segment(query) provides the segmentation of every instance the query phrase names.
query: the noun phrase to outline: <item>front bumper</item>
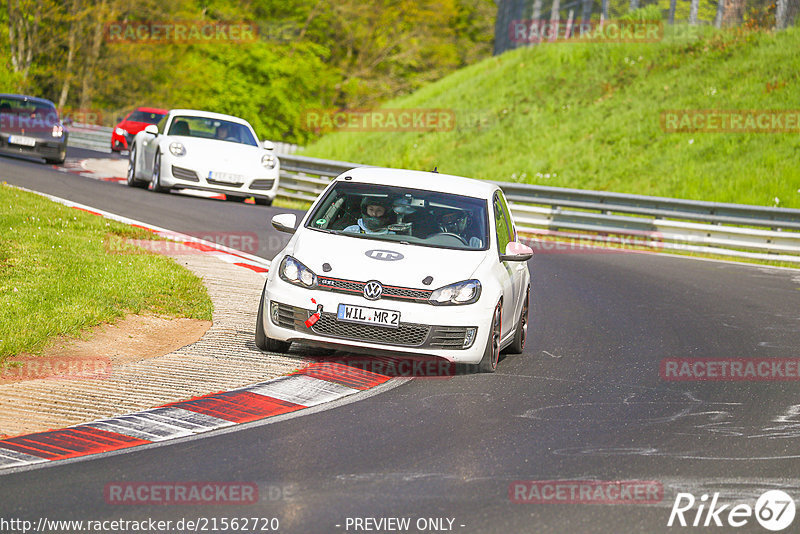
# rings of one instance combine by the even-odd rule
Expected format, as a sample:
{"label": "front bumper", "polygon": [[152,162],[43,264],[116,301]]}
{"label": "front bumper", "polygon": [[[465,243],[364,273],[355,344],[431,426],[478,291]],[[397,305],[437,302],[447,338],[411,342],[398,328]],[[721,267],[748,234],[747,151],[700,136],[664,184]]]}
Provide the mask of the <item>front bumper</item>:
{"label": "front bumper", "polygon": [[242,173],[243,183],[232,184],[216,181],[210,178],[208,169],[199,168],[173,158],[164,158],[162,162],[162,183],[167,187],[179,189],[195,189],[230,194],[267,199],[271,201],[276,197],[279,184],[279,167],[269,170],[257,168],[257,172]]}
{"label": "front bumper", "polygon": [[[415,302],[403,302],[392,300],[369,301],[359,296],[300,288],[277,279],[268,283],[263,313],[264,329],[268,337],[283,341],[303,342],[318,346],[344,347],[360,353],[434,356],[456,363],[478,363],[483,356],[491,319],[491,310],[485,313],[480,301],[471,305],[444,307]],[[335,315],[340,303],[399,311],[401,315],[400,326],[395,328],[339,321]],[[309,328],[304,322],[318,309],[311,301],[312,297],[323,309],[320,319]],[[469,329],[475,333],[469,336]]]}
{"label": "front bumper", "polygon": [[112,133],[111,148],[112,150],[117,151],[129,150],[131,144],[135,135],[130,133],[126,131],[124,135],[120,135],[115,132]]}
{"label": "front bumper", "polygon": [[0,151],[9,154],[38,157],[48,159],[60,159],[66,154],[67,136],[66,131],[63,136],[59,138],[36,138],[36,144],[32,147],[22,145],[12,144],[8,142],[9,136],[14,134],[0,133]]}

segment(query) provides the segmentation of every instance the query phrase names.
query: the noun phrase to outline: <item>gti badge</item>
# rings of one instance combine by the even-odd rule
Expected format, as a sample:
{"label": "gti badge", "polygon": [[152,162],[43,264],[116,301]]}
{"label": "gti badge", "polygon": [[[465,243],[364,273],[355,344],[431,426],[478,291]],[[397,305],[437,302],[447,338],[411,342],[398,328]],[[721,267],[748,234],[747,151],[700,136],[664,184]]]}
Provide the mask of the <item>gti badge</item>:
{"label": "gti badge", "polygon": [[365,298],[369,300],[377,300],[381,297],[383,289],[380,283],[376,281],[370,281],[365,284],[363,289],[363,293]]}
{"label": "gti badge", "polygon": [[365,252],[365,255],[370,258],[382,261],[395,261],[403,259],[404,257],[401,253],[387,250],[372,249]]}

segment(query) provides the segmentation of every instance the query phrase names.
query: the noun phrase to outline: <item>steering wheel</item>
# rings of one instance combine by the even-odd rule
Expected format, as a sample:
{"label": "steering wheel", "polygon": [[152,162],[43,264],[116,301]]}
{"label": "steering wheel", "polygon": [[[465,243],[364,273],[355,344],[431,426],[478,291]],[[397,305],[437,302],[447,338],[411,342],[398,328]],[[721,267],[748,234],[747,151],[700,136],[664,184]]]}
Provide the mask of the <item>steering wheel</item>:
{"label": "steering wheel", "polygon": [[432,235],[427,238],[427,239],[431,239],[440,236],[448,236],[457,238],[460,242],[467,246],[469,245],[467,240],[466,240],[461,236],[457,234],[449,232],[441,232]]}

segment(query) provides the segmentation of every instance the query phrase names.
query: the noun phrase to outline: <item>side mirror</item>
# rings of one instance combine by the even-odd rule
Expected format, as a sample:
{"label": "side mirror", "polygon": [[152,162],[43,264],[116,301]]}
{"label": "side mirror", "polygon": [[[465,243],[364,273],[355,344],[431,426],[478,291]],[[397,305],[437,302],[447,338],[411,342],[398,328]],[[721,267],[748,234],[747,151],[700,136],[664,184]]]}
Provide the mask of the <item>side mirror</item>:
{"label": "side mirror", "polygon": [[264,140],[266,141],[263,141],[262,145],[264,149],[270,151],[274,151],[275,147],[274,143],[268,140]]}
{"label": "side mirror", "polygon": [[509,242],[506,247],[505,253],[500,256],[500,261],[525,262],[529,260],[533,257],[533,250],[528,246],[518,242]]}
{"label": "side mirror", "polygon": [[274,215],[271,220],[272,226],[278,231],[292,234],[296,231],[295,227],[297,222],[297,218],[295,214],[287,213]]}
{"label": "side mirror", "polygon": [[147,126],[146,126],[144,130],[147,133],[153,135],[158,135],[158,129],[157,125],[151,124]]}

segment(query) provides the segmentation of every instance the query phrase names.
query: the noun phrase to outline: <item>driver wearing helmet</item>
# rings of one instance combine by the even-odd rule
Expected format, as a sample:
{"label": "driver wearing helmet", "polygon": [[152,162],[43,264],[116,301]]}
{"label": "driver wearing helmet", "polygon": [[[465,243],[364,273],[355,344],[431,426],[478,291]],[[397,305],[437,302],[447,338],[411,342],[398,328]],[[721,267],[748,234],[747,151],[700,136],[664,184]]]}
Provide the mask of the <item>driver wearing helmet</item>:
{"label": "driver wearing helmet", "polygon": [[357,224],[346,227],[343,232],[358,233],[373,235],[380,235],[390,233],[386,227],[390,222],[391,214],[390,209],[391,203],[388,198],[365,197],[362,201],[360,206],[362,217],[358,219]]}

